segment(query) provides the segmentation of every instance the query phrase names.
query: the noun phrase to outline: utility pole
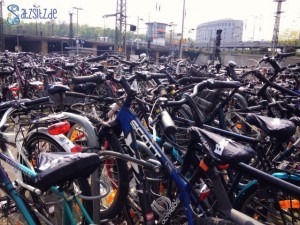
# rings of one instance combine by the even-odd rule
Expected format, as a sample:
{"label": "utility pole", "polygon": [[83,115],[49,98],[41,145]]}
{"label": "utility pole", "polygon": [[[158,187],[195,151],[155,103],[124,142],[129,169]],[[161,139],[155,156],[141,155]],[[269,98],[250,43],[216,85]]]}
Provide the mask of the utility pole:
{"label": "utility pole", "polygon": [[274,0],[274,2],[277,2],[277,10],[275,14],[276,14],[275,17],[275,22],[273,31],[272,44],[273,51],[276,51],[276,49],[278,45],[278,38],[280,22],[281,12],[282,14],[281,8],[282,2],[284,2],[287,0]]}
{"label": "utility pole", "polygon": [[70,17],[69,32],[69,47],[73,47],[73,35],[74,37],[73,28],[73,13],[71,12],[69,13]]}
{"label": "utility pole", "polygon": [[73,9],[77,10],[77,14],[76,12],[77,16],[77,28],[75,29],[77,29],[76,33],[77,31],[76,38],[76,53],[78,56],[79,50],[79,38],[78,40],[79,36],[79,35],[78,31],[79,33],[78,25],[78,10],[84,10],[82,8],[78,7],[73,7]]}
{"label": "utility pole", "polygon": [[3,52],[5,49],[5,43],[3,23],[3,15],[2,6],[3,2],[4,1],[0,0],[0,52]]}
{"label": "utility pole", "polygon": [[181,38],[179,45],[179,52],[180,50],[179,54],[179,58],[182,58],[183,40],[184,28],[185,12],[185,0],[183,0],[183,8],[182,23]]}
{"label": "utility pole", "polygon": [[139,49],[139,21],[142,20],[140,21],[144,20],[141,18],[140,19],[138,15],[137,24],[136,30],[137,32],[136,39],[137,45],[137,49]]}
{"label": "utility pole", "polygon": [[115,35],[115,43],[114,50],[119,52],[120,51],[126,55],[126,47],[127,43],[126,38],[126,1],[128,0],[117,0],[116,16]]}
{"label": "utility pole", "polygon": [[[38,24],[37,23],[38,17],[36,17],[36,36],[38,36]],[[36,4],[34,4],[33,6],[36,10],[41,7],[39,6],[41,5]]]}

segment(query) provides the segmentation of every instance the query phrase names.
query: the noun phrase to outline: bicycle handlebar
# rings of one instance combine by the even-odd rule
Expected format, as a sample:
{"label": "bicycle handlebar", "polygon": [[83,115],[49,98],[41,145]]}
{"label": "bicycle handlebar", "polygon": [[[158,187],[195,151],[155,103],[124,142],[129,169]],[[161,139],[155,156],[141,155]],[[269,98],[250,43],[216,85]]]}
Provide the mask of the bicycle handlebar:
{"label": "bicycle handlebar", "polygon": [[3,127],[6,123],[10,115],[19,109],[36,105],[41,105],[39,104],[45,103],[50,101],[50,98],[48,97],[42,97],[44,98],[34,99],[36,100],[25,99],[15,100],[8,102],[2,108],[1,106],[1,110],[5,110],[5,112],[0,122],[0,129],[1,131]]}
{"label": "bicycle handlebar", "polygon": [[50,98],[48,97],[42,97],[44,98],[35,99],[24,103],[24,106],[27,107],[33,106],[35,105],[39,105],[45,103],[50,102]]}
{"label": "bicycle handlebar", "polygon": [[75,77],[72,78],[72,82],[75,84],[83,84],[87,82],[91,82],[99,84],[103,83],[106,79],[106,75],[100,72],[98,72],[92,75],[87,76]]}
{"label": "bicycle handlebar", "polygon": [[296,52],[292,52],[288,53],[277,53],[276,57],[275,55],[274,58],[279,59],[287,58],[288,57],[295,56],[296,54]]}
{"label": "bicycle handlebar", "polygon": [[87,95],[82,93],[74,92],[67,92],[69,91],[65,92],[66,97],[67,96],[74,97],[83,98],[87,98],[95,100],[100,102],[102,101],[109,102],[113,102],[115,101],[114,98],[108,97],[97,96],[91,95]]}
{"label": "bicycle handlebar", "polygon": [[97,62],[102,60],[106,60],[108,57],[109,56],[107,52],[105,52],[105,53],[99,56],[86,59],[85,61],[88,62]]}
{"label": "bicycle handlebar", "polygon": [[[194,97],[205,88],[211,89],[226,88],[237,88],[241,86],[241,83],[238,81],[221,81],[210,79],[206,80],[208,81],[204,81],[200,83],[199,83],[194,87],[193,92],[190,96],[190,97]],[[186,100],[183,94],[183,98],[181,100],[177,101],[168,101],[167,104],[169,106],[178,106],[183,104],[187,101]]]}

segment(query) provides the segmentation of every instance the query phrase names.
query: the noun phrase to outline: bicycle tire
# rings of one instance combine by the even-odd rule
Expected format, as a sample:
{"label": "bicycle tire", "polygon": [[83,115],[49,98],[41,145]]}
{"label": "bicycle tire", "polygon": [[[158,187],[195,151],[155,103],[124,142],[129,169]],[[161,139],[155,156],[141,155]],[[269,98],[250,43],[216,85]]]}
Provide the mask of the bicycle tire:
{"label": "bicycle tire", "polygon": [[[59,145],[61,144],[52,139],[48,136],[42,133],[33,133],[32,135],[28,137],[24,143],[25,150],[26,150],[28,155],[28,159],[33,165],[32,164],[33,167],[36,162],[38,153],[39,153],[43,150],[46,150],[46,152],[65,152],[64,148]],[[77,179],[81,192],[81,194],[87,196],[92,196],[90,186],[87,180],[85,179]],[[84,200],[83,201],[83,205],[89,215],[92,215],[93,211],[93,206],[92,201]],[[44,149],[41,148],[40,143],[40,142],[44,143],[42,142],[48,143],[50,148],[48,150]],[[31,196],[33,201],[40,201],[38,197],[33,195]],[[82,224],[88,224],[88,223],[83,217],[82,220]],[[37,148],[38,152],[36,152],[35,151],[35,144],[37,144],[38,150]],[[26,177],[24,175],[23,179],[30,183]],[[21,157],[21,162],[24,163],[24,161]]]}
{"label": "bicycle tire", "polygon": [[198,225],[237,225],[236,223],[223,219],[211,217],[207,217],[205,218],[201,218],[197,220],[195,224]]}
{"label": "bicycle tire", "polygon": [[[125,204],[129,189],[129,179],[127,163],[120,159],[108,158],[109,161],[106,159],[100,167],[101,168],[100,173],[100,179],[109,183],[114,186],[116,183],[118,189],[113,188],[111,192],[106,197],[101,199],[100,218],[107,218],[111,219],[116,217],[121,211]],[[105,139],[108,143],[110,150],[115,152],[124,153],[119,140],[116,135],[112,132],[105,132]],[[106,171],[103,169],[105,167]],[[107,203],[112,203],[108,205]]]}
{"label": "bicycle tire", "polygon": [[[293,209],[286,208],[288,209],[282,208],[281,204],[289,204],[293,205],[295,203],[289,202],[296,199],[298,203],[300,199],[281,190],[276,190],[276,196],[279,200],[279,208],[275,203],[276,201],[273,196],[274,192],[270,193],[274,187],[261,185],[262,187],[257,183],[246,190],[242,194],[239,200],[235,203],[234,207],[238,210],[252,217],[261,222],[265,223],[266,221],[270,224],[284,224],[282,215],[284,216],[284,220],[286,220],[287,224],[291,224],[295,225],[300,223],[299,209],[297,207],[294,211],[292,205],[291,208]],[[297,218],[294,217],[296,213]]]}
{"label": "bicycle tire", "polygon": [[97,84],[96,88],[93,90],[91,94],[94,95],[106,97],[115,97],[114,91],[113,91],[112,87],[107,83],[105,82],[101,84]]}
{"label": "bicycle tire", "polygon": [[191,121],[193,121],[193,115],[189,106],[187,105],[183,105],[178,109],[176,109],[172,111],[171,116],[174,115],[176,116],[173,120],[177,128],[177,131],[175,135],[177,145],[181,147],[179,148],[185,152],[186,152],[187,145],[189,141],[189,137],[187,133],[187,129],[190,125],[189,124],[179,120],[175,118],[178,117],[184,120]]}
{"label": "bicycle tire", "polygon": [[[6,225],[27,224],[27,222],[25,218],[21,212],[19,210],[11,196],[5,191],[1,188],[0,192],[0,203],[1,201],[0,208],[0,224],[2,225]],[[24,204],[26,207],[30,215],[34,221],[37,225],[41,225],[41,224],[37,216],[32,209],[28,202],[20,195],[20,196],[23,200]]]}
{"label": "bicycle tire", "polygon": [[4,95],[3,97],[3,101],[6,101],[15,100],[16,98],[12,92],[13,91],[7,90]]}
{"label": "bicycle tire", "polygon": [[[112,219],[117,216],[124,206],[129,189],[128,170],[126,162],[120,159],[116,159],[112,157],[105,160],[100,164],[99,169],[100,179],[105,182],[108,187],[110,187],[110,191],[107,196],[100,200],[100,218],[105,218]],[[115,152],[124,153],[120,143],[116,135],[112,132],[107,130],[102,133],[103,138],[102,142],[102,146],[103,150],[110,150]],[[74,124],[68,133],[67,136],[70,140],[77,144],[81,146],[88,147],[87,138],[86,134],[84,130],[81,126]],[[96,118],[89,118],[93,124],[98,124],[99,122]],[[82,136],[78,141],[75,136]],[[104,187],[100,187],[100,194],[102,189]],[[105,147],[106,140],[108,145]],[[103,190],[104,192],[107,190]]]}
{"label": "bicycle tire", "polygon": [[[249,132],[252,130],[245,124],[246,123],[234,114],[230,113],[229,113],[227,114],[226,114],[224,122],[224,129],[226,129],[229,131],[241,134],[247,135],[247,132]],[[230,102],[229,102],[232,108],[232,110],[238,109],[242,109],[248,107],[248,105],[247,101],[243,95],[236,93],[232,96],[232,98]]]}

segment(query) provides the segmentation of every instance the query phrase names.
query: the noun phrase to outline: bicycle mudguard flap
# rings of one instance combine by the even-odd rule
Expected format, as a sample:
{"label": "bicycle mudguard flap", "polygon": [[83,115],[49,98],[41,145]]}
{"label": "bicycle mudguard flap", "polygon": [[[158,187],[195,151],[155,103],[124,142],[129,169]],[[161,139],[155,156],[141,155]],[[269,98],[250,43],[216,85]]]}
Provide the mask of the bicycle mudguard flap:
{"label": "bicycle mudguard flap", "polygon": [[246,121],[252,125],[253,125],[261,129],[268,135],[277,139],[277,140],[284,141],[288,140],[291,136],[293,136],[296,131],[296,128],[294,123],[293,122],[286,119],[282,119],[263,116],[258,115],[254,114],[248,114],[246,117]]}
{"label": "bicycle mudguard flap", "polygon": [[230,164],[242,162],[248,163],[250,159],[255,156],[255,151],[251,148],[247,146],[241,144],[232,140],[206,130],[196,127],[192,127],[187,130],[191,136],[190,143],[201,143],[205,150],[209,154],[218,160],[220,164]]}
{"label": "bicycle mudguard flap", "polygon": [[86,178],[97,169],[100,164],[100,160],[97,154],[93,153],[73,153],[59,152],[55,153],[40,153],[38,157],[37,168],[37,176],[33,185],[42,191],[48,190],[51,186],[62,185],[68,181],[71,181],[75,179]]}

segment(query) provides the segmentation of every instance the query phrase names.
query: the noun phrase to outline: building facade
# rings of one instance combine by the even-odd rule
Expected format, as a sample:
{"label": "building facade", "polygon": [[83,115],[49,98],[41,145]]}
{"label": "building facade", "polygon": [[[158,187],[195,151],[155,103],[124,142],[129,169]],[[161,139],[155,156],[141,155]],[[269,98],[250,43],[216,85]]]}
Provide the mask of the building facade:
{"label": "building facade", "polygon": [[212,47],[216,38],[216,31],[218,30],[222,30],[221,37],[221,45],[222,47],[222,43],[234,43],[242,41],[243,35],[243,29],[244,25],[242,20],[226,19],[221,19],[223,20],[218,20],[204,23],[200,24],[197,26],[196,35],[196,45],[200,47]]}
{"label": "building facade", "polygon": [[159,45],[165,46],[165,40],[166,30],[167,24],[163,23],[155,22],[148,22],[150,23],[146,23],[147,27],[147,40],[148,40],[154,44]]}

